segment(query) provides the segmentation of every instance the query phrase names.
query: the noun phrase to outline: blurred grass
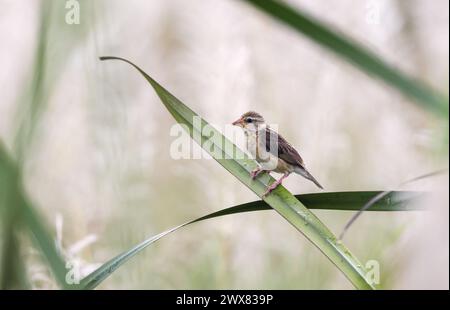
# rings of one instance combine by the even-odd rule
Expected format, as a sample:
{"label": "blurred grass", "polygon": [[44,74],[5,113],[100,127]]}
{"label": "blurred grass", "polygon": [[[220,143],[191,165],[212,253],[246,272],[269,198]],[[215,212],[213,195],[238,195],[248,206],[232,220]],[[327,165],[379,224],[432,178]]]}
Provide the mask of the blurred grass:
{"label": "blurred grass", "polygon": [[[4,213],[0,227],[4,230],[1,257],[2,267],[0,274],[2,287],[24,288],[29,287],[20,241],[17,235],[24,228],[30,230],[32,235],[61,287],[68,287],[65,280],[65,263],[55,247],[54,241],[34,208],[25,196],[19,170],[23,171],[34,150],[34,141],[40,130],[39,123],[45,113],[52,91],[52,87],[59,77],[66,63],[66,59],[75,51],[75,47],[80,44],[89,32],[88,24],[70,29],[64,20],[54,18],[56,13],[64,9],[65,1],[40,0],[36,51],[30,71],[30,80],[26,82],[25,91],[19,94],[17,101],[15,117],[15,135],[13,141],[13,152],[15,159],[14,164],[0,140],[0,146],[3,174],[7,196],[3,199]],[[55,57],[55,50],[52,44],[53,40],[59,40],[66,43],[57,53],[66,57]],[[70,41],[64,40],[68,30],[72,35]],[[86,13],[83,17],[88,21],[90,15]],[[87,5],[87,1],[81,1],[83,5]]]}
{"label": "blurred grass", "polygon": [[[28,147],[43,105],[44,93],[42,85],[44,83],[46,46],[47,42],[47,36],[51,15],[50,2],[44,2],[40,12],[40,17],[38,35],[38,45],[36,49],[35,63],[32,70],[32,79],[29,92],[22,94],[20,99],[16,124],[19,124],[16,133],[14,140],[15,155],[19,160],[19,162],[23,162]],[[4,204],[5,211],[2,218],[3,240],[3,247],[1,252],[2,258],[2,267],[0,275],[2,280],[2,287],[7,288],[13,287],[22,288],[27,287],[26,273],[22,258],[20,245],[17,236],[18,231],[22,224],[17,191],[14,187],[18,176],[9,163],[3,163],[3,173],[6,191],[7,195]],[[1,141],[0,142],[0,152],[6,152]],[[6,154],[1,154],[1,161],[6,160]]]}
{"label": "blurred grass", "polygon": [[3,152],[3,146],[0,140],[0,221],[1,236],[0,243],[1,247],[0,252],[0,289],[17,289],[30,287],[25,275],[25,267],[22,258],[17,233],[19,228],[22,224],[18,207],[17,197],[14,186],[14,181],[17,177],[15,171],[11,170],[5,160],[5,155]]}
{"label": "blurred grass", "polygon": [[[92,289],[96,287],[126,262],[152,244],[164,237],[186,226],[206,220],[218,217],[240,213],[269,210],[274,209],[263,200],[259,200],[220,210],[174,227],[145,240],[132,248],[116,256],[85,277],[77,288],[82,289]],[[309,209],[329,210],[338,211],[353,211],[357,210],[368,201],[384,192],[370,191],[372,192],[335,192],[297,195],[295,197]],[[417,203],[426,194],[417,192],[397,192],[393,191],[388,193],[376,201],[365,211],[385,211],[390,212],[397,211],[422,210]]]}
{"label": "blurred grass", "polygon": [[[23,220],[24,226],[30,234],[43,255],[47,260],[49,267],[52,271],[57,281],[62,287],[69,288],[65,281],[66,271],[65,262],[56,248],[54,240],[51,235],[47,230],[47,226],[36,212],[35,207],[31,205],[25,193],[19,171],[16,165],[9,156],[0,140],[0,186],[0,197],[2,197],[2,211],[6,212],[4,209],[14,212],[15,221],[9,222],[14,225],[10,231],[10,237],[4,244],[9,244],[16,241],[15,234],[21,226],[19,225]],[[23,270],[17,270],[16,265],[23,269],[23,264],[15,261],[13,265],[5,266],[2,271],[7,273],[1,275],[9,280],[15,280],[11,283],[15,284],[18,280],[10,275],[8,277],[8,272],[13,271],[17,272],[17,276],[21,278],[20,283],[22,286],[25,282],[22,276],[26,272]],[[18,259],[16,250],[19,244],[15,244],[12,251],[3,253],[3,263],[12,262],[12,259]],[[11,246],[7,246],[6,251],[11,250]],[[10,287],[9,281],[5,286]],[[8,197],[6,202],[3,197]]]}
{"label": "blurred grass", "polygon": [[398,69],[389,65],[371,51],[354,41],[345,36],[343,33],[339,33],[318,20],[313,18],[300,10],[292,7],[281,1],[269,0],[243,0],[250,3],[270,16],[284,23],[350,63],[369,74],[383,81],[389,86],[394,87],[408,97],[427,110],[433,112],[438,116],[448,120],[449,107],[448,106],[448,97],[438,93],[422,83],[407,76]]}
{"label": "blurred grass", "polygon": [[[56,18],[60,12],[64,12],[65,1],[40,0],[37,39],[33,63],[29,71],[29,75],[31,79],[24,87],[25,91],[19,95],[14,124],[16,125],[15,136],[13,142],[14,148],[14,156],[17,160],[19,164],[24,165],[28,154],[33,153],[34,137],[38,136],[40,129],[39,122],[47,109],[54,85],[58,80],[64,71],[67,61],[76,50],[77,45],[81,44],[89,33],[89,28],[88,23],[90,16],[88,9],[83,15],[84,23],[76,27],[71,27],[61,18]],[[82,6],[88,7],[87,1],[80,1]],[[54,42],[64,43],[64,45],[55,46]]]}
{"label": "blurred grass", "polygon": [[14,141],[15,145],[15,155],[19,162],[23,161],[27,150],[30,150],[29,146],[32,140],[32,134],[35,132],[37,123],[45,108],[49,92],[45,92],[46,70],[48,35],[52,17],[51,12],[51,2],[44,1],[40,11],[40,17],[36,53],[31,72],[32,79],[29,92],[25,92],[25,97],[19,101],[17,112],[17,121],[14,123],[19,124]]}

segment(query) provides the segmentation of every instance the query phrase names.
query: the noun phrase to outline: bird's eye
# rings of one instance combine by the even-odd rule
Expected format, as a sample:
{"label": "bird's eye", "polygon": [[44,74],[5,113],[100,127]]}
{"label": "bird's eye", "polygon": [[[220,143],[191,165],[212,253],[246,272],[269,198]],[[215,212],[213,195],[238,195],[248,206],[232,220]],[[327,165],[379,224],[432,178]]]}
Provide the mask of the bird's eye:
{"label": "bird's eye", "polygon": [[248,123],[252,123],[253,121],[253,119],[251,118],[247,118],[244,120]]}

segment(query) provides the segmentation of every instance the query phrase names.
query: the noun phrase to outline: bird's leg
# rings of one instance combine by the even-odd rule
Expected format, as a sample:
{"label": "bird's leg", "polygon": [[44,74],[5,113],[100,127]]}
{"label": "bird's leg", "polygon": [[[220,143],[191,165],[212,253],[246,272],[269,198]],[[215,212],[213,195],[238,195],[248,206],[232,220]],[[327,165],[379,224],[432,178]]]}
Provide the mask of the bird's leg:
{"label": "bird's leg", "polygon": [[253,180],[259,175],[264,172],[268,170],[261,169],[263,168],[260,167],[259,167],[255,168],[255,169],[251,171],[250,175]]}
{"label": "bird's leg", "polygon": [[279,185],[281,185],[283,180],[291,174],[288,172],[286,172],[281,178],[273,183],[269,186],[267,188],[263,195],[263,197],[267,196],[269,194]]}

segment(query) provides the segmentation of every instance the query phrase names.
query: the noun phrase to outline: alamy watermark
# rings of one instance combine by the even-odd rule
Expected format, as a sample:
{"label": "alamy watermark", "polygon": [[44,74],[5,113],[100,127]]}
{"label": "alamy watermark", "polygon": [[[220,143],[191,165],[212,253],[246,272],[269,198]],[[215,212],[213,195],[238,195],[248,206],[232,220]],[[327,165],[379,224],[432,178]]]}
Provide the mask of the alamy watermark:
{"label": "alamy watermark", "polygon": [[380,265],[378,261],[376,260],[370,260],[366,262],[365,266],[367,271],[365,277],[366,280],[369,284],[374,285],[379,285],[380,283]]}
{"label": "alamy watermark", "polygon": [[381,0],[368,0],[366,3],[366,11],[365,20],[368,24],[373,25],[379,25],[380,23],[380,18],[382,5]]}
{"label": "alamy watermark", "polygon": [[[254,159],[258,156],[258,161],[269,161],[273,158],[277,158],[278,150],[278,125],[274,124],[251,131],[247,131],[247,143],[246,147],[248,154],[243,152],[235,146],[237,139],[237,128],[231,124],[227,124],[218,130],[219,126],[207,124],[198,116],[194,116],[192,120],[192,129],[188,126],[184,124],[176,124],[171,127],[170,132],[170,136],[174,138],[170,146],[169,152],[172,159],[210,159],[211,155],[216,159],[242,159],[250,157]],[[202,152],[200,148],[195,148],[192,139],[200,144],[208,153]]]}
{"label": "alamy watermark", "polygon": [[65,266],[68,271],[67,271],[65,279],[66,283],[70,285],[76,285],[80,283],[81,277],[80,263],[76,260],[66,261],[66,266]]}
{"label": "alamy watermark", "polygon": [[65,22],[70,25],[76,25],[80,24],[80,3],[76,0],[67,0],[65,4],[65,7],[67,10],[65,17]]}

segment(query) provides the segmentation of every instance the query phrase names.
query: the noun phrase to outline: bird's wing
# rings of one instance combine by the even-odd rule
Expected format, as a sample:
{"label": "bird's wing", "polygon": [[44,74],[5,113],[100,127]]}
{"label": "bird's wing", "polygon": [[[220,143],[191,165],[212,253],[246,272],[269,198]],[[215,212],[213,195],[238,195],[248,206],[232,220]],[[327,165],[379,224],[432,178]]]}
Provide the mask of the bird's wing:
{"label": "bird's wing", "polygon": [[296,166],[300,166],[300,167],[304,168],[304,164],[303,160],[294,147],[287,142],[283,137],[271,129],[267,128],[265,133],[266,137],[266,151],[267,151],[283,160],[289,164]]}

